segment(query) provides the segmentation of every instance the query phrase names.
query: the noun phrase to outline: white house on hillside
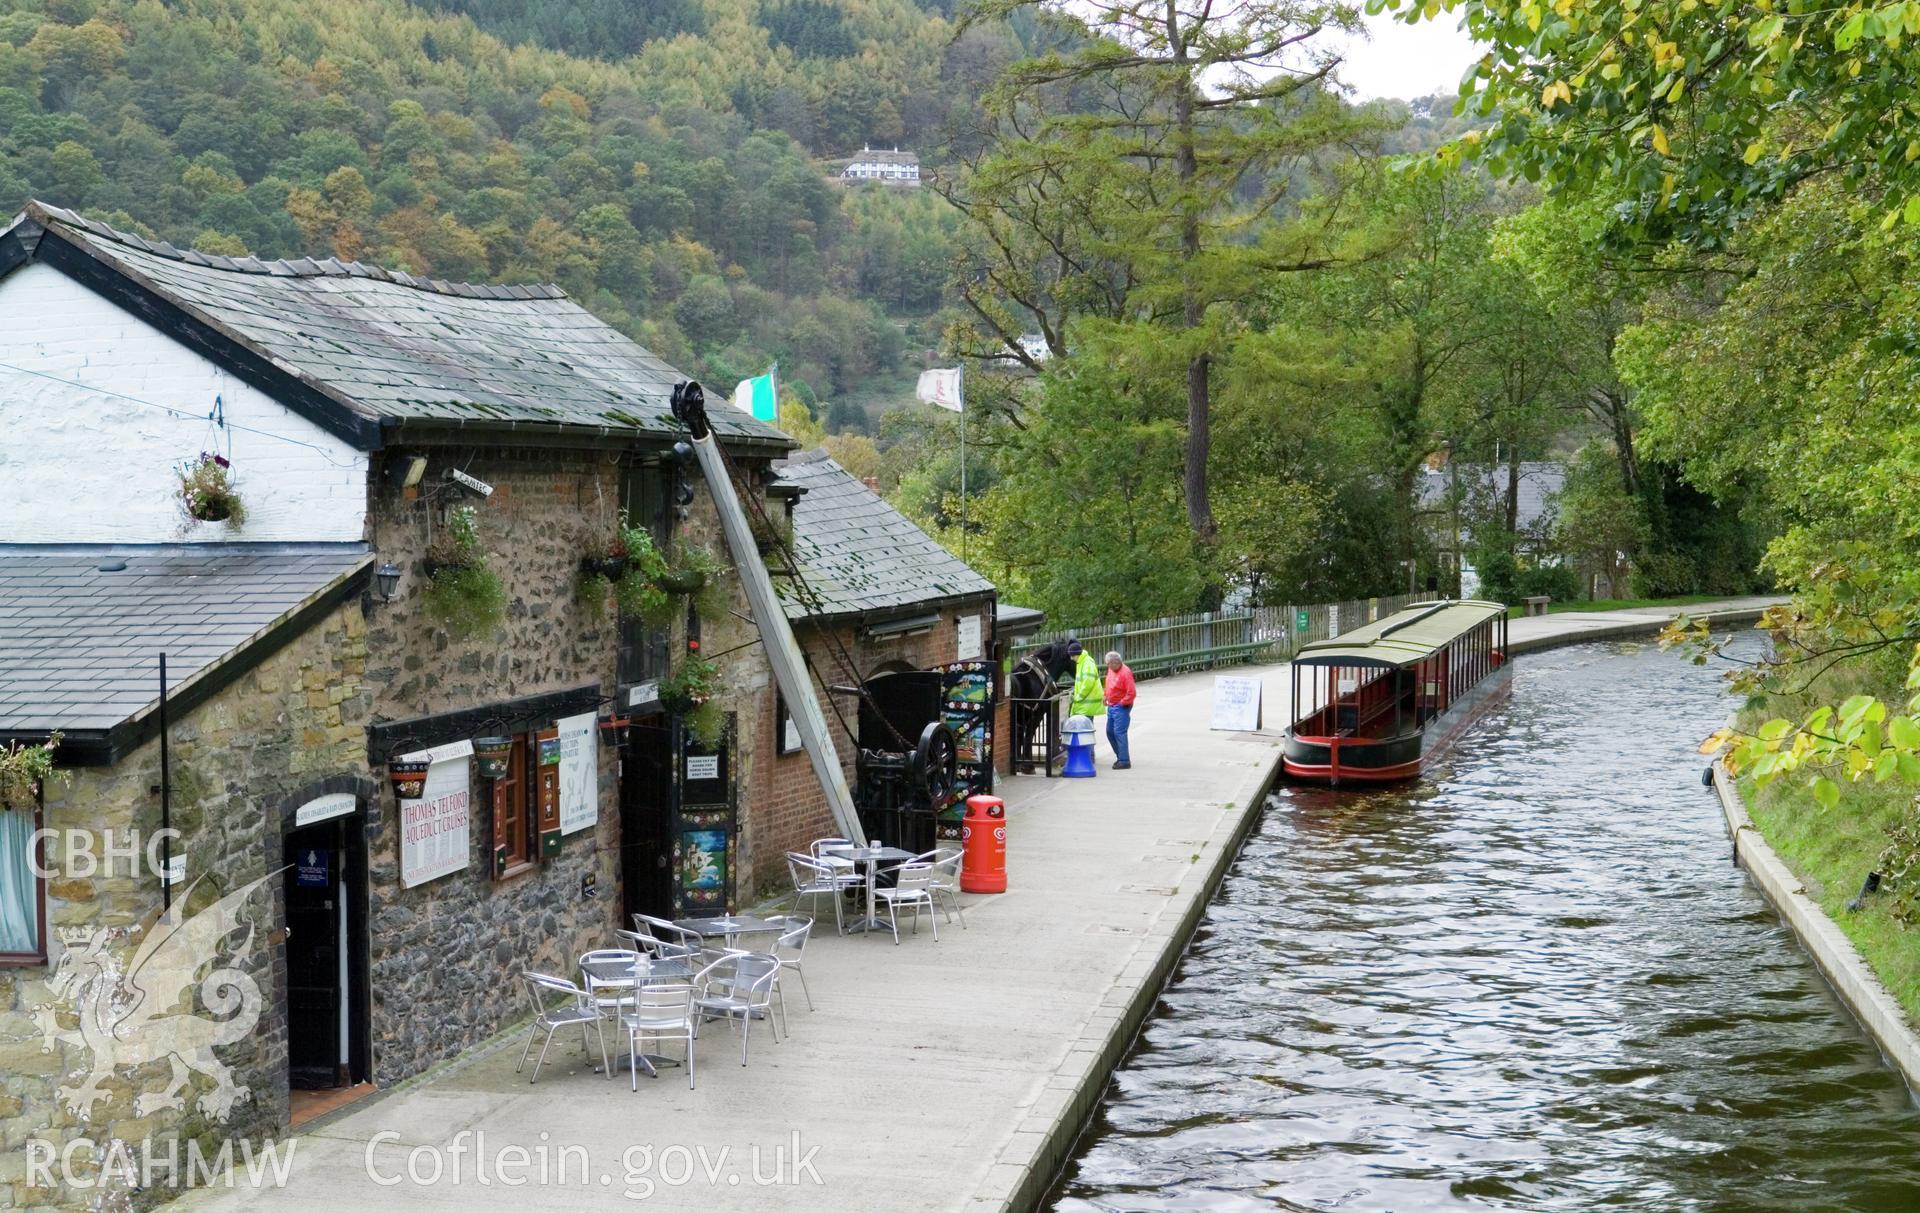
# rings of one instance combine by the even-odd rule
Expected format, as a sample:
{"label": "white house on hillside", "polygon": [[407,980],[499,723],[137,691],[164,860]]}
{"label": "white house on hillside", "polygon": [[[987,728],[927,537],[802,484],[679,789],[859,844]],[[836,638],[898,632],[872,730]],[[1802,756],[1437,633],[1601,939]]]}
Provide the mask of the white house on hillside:
{"label": "white house on hillside", "polygon": [[900,151],[897,147],[891,150],[878,150],[863,146],[862,151],[847,164],[840,174],[842,181],[875,181],[898,185],[919,186],[921,179],[919,160],[914,153]]}

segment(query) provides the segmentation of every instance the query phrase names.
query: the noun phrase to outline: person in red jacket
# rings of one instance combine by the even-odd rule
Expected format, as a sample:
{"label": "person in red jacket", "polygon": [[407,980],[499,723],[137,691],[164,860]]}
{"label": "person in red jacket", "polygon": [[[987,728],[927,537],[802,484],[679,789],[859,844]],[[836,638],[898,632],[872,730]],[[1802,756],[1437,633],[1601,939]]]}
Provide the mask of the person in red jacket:
{"label": "person in red jacket", "polygon": [[1110,651],[1106,655],[1107,672],[1104,682],[1104,694],[1107,738],[1117,758],[1112,767],[1116,770],[1129,769],[1131,765],[1128,737],[1132,709],[1136,698],[1135,678],[1132,672],[1123,662],[1119,652]]}

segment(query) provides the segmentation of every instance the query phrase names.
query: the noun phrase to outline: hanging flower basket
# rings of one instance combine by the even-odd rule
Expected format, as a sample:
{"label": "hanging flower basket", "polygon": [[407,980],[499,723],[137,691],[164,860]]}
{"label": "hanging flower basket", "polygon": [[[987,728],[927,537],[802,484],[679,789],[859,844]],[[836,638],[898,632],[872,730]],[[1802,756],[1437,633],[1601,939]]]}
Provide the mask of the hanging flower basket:
{"label": "hanging flower basket", "polygon": [[669,715],[684,716],[691,712],[701,701],[691,693],[683,689],[662,686],[659,696],[660,704]]}
{"label": "hanging flower basket", "polygon": [[507,778],[510,772],[510,762],[513,743],[511,737],[490,736],[474,738],[472,742],[478,771],[481,778],[496,780]]}
{"label": "hanging flower basket", "polygon": [[68,772],[56,769],[53,764],[53,755],[61,740],[61,735],[54,731],[45,743],[34,745],[12,743],[0,750],[0,809],[32,809],[38,802],[42,789],[49,784],[64,784],[70,777]]}
{"label": "hanging flower basket", "polygon": [[233,483],[229,460],[218,454],[203,451],[196,459],[185,462],[178,467],[182,508],[190,520],[202,522],[221,522],[236,530],[244,524],[247,512]]}
{"label": "hanging flower basket", "polygon": [[702,568],[669,568],[656,579],[656,584],[663,590],[670,594],[685,596],[697,593],[706,586],[708,579],[708,572]]}
{"label": "hanging flower basket", "polygon": [[601,740],[609,749],[619,749],[625,745],[629,736],[630,724],[629,718],[614,716],[600,719],[599,724]]}
{"label": "hanging flower basket", "polygon": [[397,800],[418,800],[423,796],[425,782],[430,764],[427,760],[414,760],[392,759],[387,763],[389,776]]}

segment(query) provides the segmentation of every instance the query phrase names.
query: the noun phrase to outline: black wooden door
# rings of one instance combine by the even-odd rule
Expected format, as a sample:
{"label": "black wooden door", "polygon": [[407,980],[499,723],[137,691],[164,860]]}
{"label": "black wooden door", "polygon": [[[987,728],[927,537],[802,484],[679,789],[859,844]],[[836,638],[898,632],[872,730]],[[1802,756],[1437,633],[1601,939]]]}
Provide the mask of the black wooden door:
{"label": "black wooden door", "polygon": [[328,1089],[345,1081],[342,1041],[346,997],[343,987],[343,921],[345,914],[344,850],[341,822],[334,820],[296,830],[285,837],[285,883],[289,1074],[290,1086],[297,1089]]}
{"label": "black wooden door", "polygon": [[660,917],[673,917],[672,821],[674,814],[674,735],[677,730],[667,716],[657,715],[633,719],[621,771],[621,841],[623,908],[622,927],[628,927],[635,912]]}

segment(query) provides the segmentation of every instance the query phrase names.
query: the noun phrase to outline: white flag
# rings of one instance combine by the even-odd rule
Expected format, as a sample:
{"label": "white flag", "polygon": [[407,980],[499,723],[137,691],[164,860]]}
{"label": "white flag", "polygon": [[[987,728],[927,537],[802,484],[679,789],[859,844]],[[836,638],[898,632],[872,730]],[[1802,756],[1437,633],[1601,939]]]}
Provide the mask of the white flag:
{"label": "white flag", "polygon": [[915,394],[919,400],[956,412],[961,412],[963,408],[962,389],[962,368],[925,370],[920,374]]}

